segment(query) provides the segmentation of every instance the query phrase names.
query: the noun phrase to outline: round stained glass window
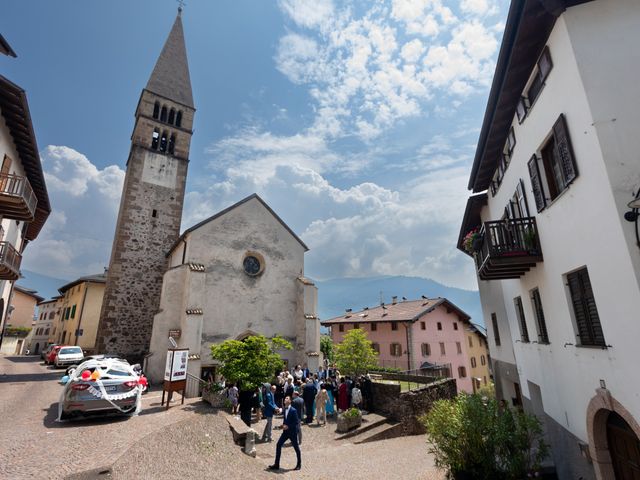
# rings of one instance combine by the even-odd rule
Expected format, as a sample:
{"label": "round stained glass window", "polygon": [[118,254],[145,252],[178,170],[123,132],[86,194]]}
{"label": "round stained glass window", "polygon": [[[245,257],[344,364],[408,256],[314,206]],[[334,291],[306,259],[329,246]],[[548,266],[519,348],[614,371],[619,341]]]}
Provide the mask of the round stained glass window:
{"label": "round stained glass window", "polygon": [[244,258],[243,263],[244,272],[251,276],[255,276],[261,273],[262,267],[260,260],[256,256],[252,255],[249,255]]}

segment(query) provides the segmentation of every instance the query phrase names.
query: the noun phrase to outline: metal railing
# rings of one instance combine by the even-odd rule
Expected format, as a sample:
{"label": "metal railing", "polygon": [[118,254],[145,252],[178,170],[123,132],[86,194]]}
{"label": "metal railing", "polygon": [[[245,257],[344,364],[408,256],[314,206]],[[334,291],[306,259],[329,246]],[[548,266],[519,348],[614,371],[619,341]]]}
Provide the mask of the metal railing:
{"label": "metal railing", "polygon": [[6,241],[0,241],[0,271],[6,275],[0,275],[3,278],[7,278],[7,273],[9,277],[18,276],[22,255],[14,248],[12,244]]}
{"label": "metal railing", "polygon": [[482,238],[480,247],[477,251],[476,262],[478,269],[481,269],[488,258],[519,256],[541,256],[541,251],[536,221],[534,217],[526,217],[524,218],[484,222],[480,232]]}
{"label": "metal railing", "polygon": [[32,216],[35,214],[37,203],[37,198],[28,180],[25,176],[21,176],[12,174],[0,174],[0,196],[6,196],[22,198]]}

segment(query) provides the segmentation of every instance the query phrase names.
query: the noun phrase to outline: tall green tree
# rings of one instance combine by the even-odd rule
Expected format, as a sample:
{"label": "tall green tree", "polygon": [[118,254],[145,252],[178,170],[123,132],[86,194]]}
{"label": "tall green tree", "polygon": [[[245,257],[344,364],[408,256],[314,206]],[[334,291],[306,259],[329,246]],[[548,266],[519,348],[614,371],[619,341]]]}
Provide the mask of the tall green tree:
{"label": "tall green tree", "polygon": [[372,342],[368,340],[367,333],[362,329],[353,329],[345,334],[342,342],[334,346],[336,364],[341,373],[353,376],[358,376],[364,374],[373,369],[377,366],[377,359],[378,353],[372,348]]}
{"label": "tall green tree", "polygon": [[248,337],[242,341],[234,340],[227,340],[223,343],[211,346],[211,354],[212,358],[221,362],[220,372],[228,381],[240,384],[240,388],[244,390],[253,389],[265,382],[270,382],[274,377],[275,372],[283,368],[284,363],[280,355],[276,350],[281,349],[292,349],[291,343],[278,336],[269,339],[261,335]]}
{"label": "tall green tree", "polygon": [[334,347],[333,342],[330,336],[326,335],[322,335],[320,338],[320,349],[323,354],[324,358],[330,362],[334,362]]}

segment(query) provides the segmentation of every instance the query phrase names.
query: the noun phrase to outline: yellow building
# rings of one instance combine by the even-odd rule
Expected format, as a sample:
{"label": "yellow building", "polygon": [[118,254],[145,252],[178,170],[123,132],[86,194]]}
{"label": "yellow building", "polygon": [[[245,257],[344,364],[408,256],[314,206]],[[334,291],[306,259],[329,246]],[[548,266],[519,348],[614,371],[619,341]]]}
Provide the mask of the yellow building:
{"label": "yellow building", "polygon": [[86,350],[91,350],[95,349],[96,336],[106,281],[105,273],[91,276],[85,276],[65,285],[59,289],[61,297],[58,301],[59,313],[55,328],[55,342],[59,344],[72,345],[77,345]]}
{"label": "yellow building", "polygon": [[489,385],[491,381],[490,362],[488,347],[485,335],[481,332],[471,323],[471,328],[466,329],[467,343],[466,347],[470,361],[470,376],[472,380],[473,390],[475,392],[483,386]]}

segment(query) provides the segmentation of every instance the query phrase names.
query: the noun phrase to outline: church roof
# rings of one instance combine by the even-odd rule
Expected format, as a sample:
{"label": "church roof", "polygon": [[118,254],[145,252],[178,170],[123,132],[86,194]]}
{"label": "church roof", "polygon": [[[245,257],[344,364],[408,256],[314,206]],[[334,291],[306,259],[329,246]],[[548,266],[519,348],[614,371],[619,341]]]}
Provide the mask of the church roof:
{"label": "church roof", "polygon": [[182,234],[170,248],[166,256],[169,256],[180,242],[185,238],[187,234],[196,230],[202,226],[224,215],[238,207],[254,199],[258,200],[285,229],[301,244],[305,251],[310,250],[306,245],[293,231],[269,206],[265,201],[260,198],[260,196],[254,193],[225,209],[219,212],[197,224],[186,230]]}
{"label": "church roof", "polygon": [[194,105],[189,72],[181,15],[179,12],[147,84],[146,90],[194,109]]}

